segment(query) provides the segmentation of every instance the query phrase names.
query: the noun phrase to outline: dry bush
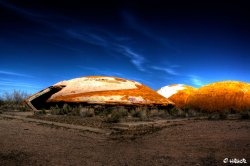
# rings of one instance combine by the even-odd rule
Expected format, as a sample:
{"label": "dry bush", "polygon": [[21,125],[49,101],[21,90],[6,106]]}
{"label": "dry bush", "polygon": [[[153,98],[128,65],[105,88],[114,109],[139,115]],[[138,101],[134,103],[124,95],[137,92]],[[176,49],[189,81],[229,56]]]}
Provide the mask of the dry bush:
{"label": "dry bush", "polygon": [[131,110],[130,113],[132,117],[136,117],[142,120],[144,120],[148,118],[150,113],[150,110],[146,107],[136,107],[136,108]]}
{"label": "dry bush", "polygon": [[125,107],[121,106],[117,106],[119,107],[114,107],[112,111],[109,115],[106,116],[106,120],[105,121],[109,123],[116,123],[120,121],[121,119],[122,118],[126,116],[128,116],[128,111]]}
{"label": "dry bush", "polygon": [[11,111],[15,110],[22,111],[28,110],[28,109],[23,102],[23,101],[30,95],[26,92],[21,91],[15,90],[12,92],[4,92],[2,96],[0,98],[0,109],[4,111]]}
{"label": "dry bush", "polygon": [[244,111],[243,109],[240,113],[241,117],[241,119],[250,119],[250,109],[246,109]]}
{"label": "dry bush", "polygon": [[80,107],[79,110],[79,115],[83,117],[91,117],[95,116],[95,112],[94,108],[88,107]]}

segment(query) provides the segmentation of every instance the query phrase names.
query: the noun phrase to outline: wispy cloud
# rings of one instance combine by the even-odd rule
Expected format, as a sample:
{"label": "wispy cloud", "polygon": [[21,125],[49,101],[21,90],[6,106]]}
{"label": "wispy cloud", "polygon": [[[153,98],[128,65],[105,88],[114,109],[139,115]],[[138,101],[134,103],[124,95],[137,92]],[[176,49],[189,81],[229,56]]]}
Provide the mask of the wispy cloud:
{"label": "wispy cloud", "polygon": [[137,68],[137,69],[141,71],[145,71],[145,68],[143,66],[144,61],[145,63],[145,58],[141,55],[135,52],[135,51],[128,47],[123,45],[119,45],[117,50],[121,53],[129,58],[133,65],[134,64]]}
{"label": "wispy cloud", "polygon": [[201,78],[195,75],[190,75],[188,76],[192,84],[196,86],[203,86],[204,84],[201,80]]}
{"label": "wispy cloud", "polygon": [[145,69],[143,66],[143,64],[146,60],[144,56],[138,53],[132,48],[124,44],[119,43],[119,40],[117,40],[117,37],[103,34],[102,35],[97,33],[91,32],[90,32],[87,30],[83,31],[69,30],[65,30],[66,35],[70,38],[76,39],[86,43],[101,47],[102,48],[105,50],[114,52],[116,54],[120,54],[125,56],[130,59],[130,61],[137,69],[141,71],[145,71]]}
{"label": "wispy cloud", "polygon": [[0,4],[5,7],[10,9],[16,12],[26,16],[29,17],[33,18],[34,17],[42,17],[42,15],[40,15],[40,14],[29,11],[22,8],[20,8],[8,2],[4,1],[0,1]]}
{"label": "wispy cloud", "polygon": [[[130,47],[124,44],[124,41],[130,40],[130,37],[118,37],[113,34],[109,32],[106,32],[97,28],[93,28],[87,27],[78,22],[79,23],[76,27],[70,24],[66,25],[65,22],[68,18],[60,18],[65,21],[63,23],[55,19],[55,22],[53,21],[56,16],[52,14],[52,17],[48,17],[48,14],[30,10],[25,8],[20,7],[8,2],[0,2],[4,7],[14,11],[27,18],[28,19],[46,26],[54,30],[57,37],[63,36],[69,39],[73,39],[100,47],[108,51],[111,51],[116,54],[120,54],[125,56],[129,58],[131,63],[140,71],[145,71],[145,67],[142,65],[145,61],[145,57],[137,52],[130,45]],[[145,30],[145,32],[143,32],[145,35],[153,37],[155,35],[152,35]],[[9,72],[8,74],[16,75],[20,76],[24,74],[13,73]],[[78,51],[74,47],[69,49],[73,50]],[[128,15],[128,20],[131,20]],[[133,24],[133,21],[129,21]],[[60,46],[60,42],[58,45]]]}
{"label": "wispy cloud", "polygon": [[180,74],[176,72],[174,68],[173,70],[174,67],[170,67],[172,66],[168,67],[164,68],[165,67],[151,66],[152,69],[162,71],[170,75],[178,75]]}
{"label": "wispy cloud", "polygon": [[79,32],[72,30],[65,30],[66,35],[68,35],[68,37],[80,40],[80,41],[91,44],[98,46],[107,47],[110,43],[104,38],[99,35],[93,33],[87,32]]}
{"label": "wispy cloud", "polygon": [[0,84],[2,86],[6,86],[17,87],[21,87],[36,88],[40,88],[38,87],[28,83],[20,82],[5,81],[1,81]]}
{"label": "wispy cloud", "polygon": [[[45,24],[51,26],[56,26],[55,24],[51,24],[51,21],[53,19],[57,21],[60,20],[70,20],[68,21],[72,22],[72,18],[69,18],[65,16],[60,15],[56,15],[53,11],[53,13],[44,12],[40,12],[36,11],[26,8],[20,7],[12,3],[5,1],[0,1],[0,5],[17,13],[21,15],[20,16],[24,17],[37,23]],[[50,21],[48,21],[49,19]]]}
{"label": "wispy cloud", "polygon": [[0,70],[0,76],[1,74],[4,75],[16,76],[23,77],[32,77],[32,76],[25,74],[14,72],[10,71]]}
{"label": "wispy cloud", "polygon": [[9,78],[0,78],[0,98],[1,96],[4,92],[12,92],[14,90],[18,90],[30,93],[30,94],[34,93],[39,90],[41,90],[41,87],[36,85],[36,84],[29,82],[28,82],[25,80],[20,80],[12,78],[13,79]]}
{"label": "wispy cloud", "polygon": [[164,37],[158,35],[154,32],[148,28],[149,27],[145,25],[141,22],[134,16],[130,13],[126,11],[123,11],[122,14],[122,16],[124,20],[129,27],[130,28],[143,35],[150,39],[155,41],[162,45],[167,47],[176,51],[178,51],[176,47],[174,47],[166,38],[162,38]]}

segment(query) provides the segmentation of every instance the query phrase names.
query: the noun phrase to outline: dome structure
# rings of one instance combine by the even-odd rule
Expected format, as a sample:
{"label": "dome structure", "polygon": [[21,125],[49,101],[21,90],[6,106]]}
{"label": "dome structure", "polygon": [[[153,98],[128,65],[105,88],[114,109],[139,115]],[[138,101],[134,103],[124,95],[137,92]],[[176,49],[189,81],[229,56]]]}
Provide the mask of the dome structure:
{"label": "dome structure", "polygon": [[223,111],[230,110],[239,111],[247,109],[250,109],[250,84],[248,83],[241,82],[237,81],[224,81],[222,82],[218,82],[210,84],[207,85],[200,88],[190,95],[186,104],[193,108],[207,111],[211,112],[216,111]]}
{"label": "dome structure", "polygon": [[44,105],[49,105],[57,103],[79,103],[86,104],[125,105],[146,105],[151,106],[155,105],[162,106],[174,105],[174,103],[166,98],[160,95],[150,88],[138,82],[115,77],[101,76],[88,76],[59,82],[33,95],[26,99],[26,103],[35,110],[40,108]]}
{"label": "dome structure", "polygon": [[163,96],[169,99],[175,103],[177,107],[181,108],[185,107],[189,96],[197,90],[196,88],[182,84],[172,84],[174,85],[165,86],[159,89],[157,92],[158,93]]}

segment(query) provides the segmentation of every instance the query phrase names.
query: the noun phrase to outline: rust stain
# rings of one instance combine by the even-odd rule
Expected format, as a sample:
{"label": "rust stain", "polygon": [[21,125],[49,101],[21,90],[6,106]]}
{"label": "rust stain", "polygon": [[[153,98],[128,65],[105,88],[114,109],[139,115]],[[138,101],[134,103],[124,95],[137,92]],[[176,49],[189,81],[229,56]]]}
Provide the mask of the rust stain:
{"label": "rust stain", "polygon": [[57,96],[52,99],[47,100],[50,102],[57,102],[61,101],[68,102],[75,102],[75,100],[77,97],[81,97],[100,96],[107,96],[118,95],[125,96],[121,99],[128,99],[129,96],[141,96],[146,102],[144,103],[151,103],[167,105],[165,104],[171,104],[175,105],[171,101],[166,98],[163,97],[150,88],[143,85],[138,85],[136,84],[137,89],[133,89],[115,90],[99,91],[82,93],[76,94],[62,95],[64,96]]}

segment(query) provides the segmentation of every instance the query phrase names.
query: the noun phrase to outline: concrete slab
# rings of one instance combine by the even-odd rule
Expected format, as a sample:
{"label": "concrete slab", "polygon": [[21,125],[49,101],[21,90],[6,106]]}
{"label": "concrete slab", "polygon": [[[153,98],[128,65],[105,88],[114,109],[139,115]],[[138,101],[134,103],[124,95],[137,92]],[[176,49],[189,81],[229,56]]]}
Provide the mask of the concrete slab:
{"label": "concrete slab", "polygon": [[105,130],[103,129],[90,127],[77,125],[66,124],[64,123],[54,122],[42,120],[35,119],[23,117],[21,116],[14,115],[0,114],[0,116],[6,118],[17,119],[29,122],[41,123],[43,124],[54,125],[60,127],[72,129],[75,129],[83,131],[92,132],[100,134],[104,134],[109,135],[110,133],[110,131],[109,130]]}

